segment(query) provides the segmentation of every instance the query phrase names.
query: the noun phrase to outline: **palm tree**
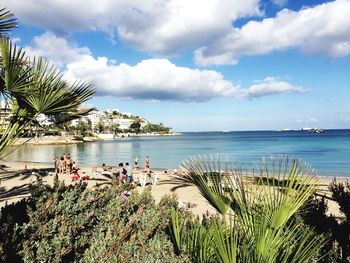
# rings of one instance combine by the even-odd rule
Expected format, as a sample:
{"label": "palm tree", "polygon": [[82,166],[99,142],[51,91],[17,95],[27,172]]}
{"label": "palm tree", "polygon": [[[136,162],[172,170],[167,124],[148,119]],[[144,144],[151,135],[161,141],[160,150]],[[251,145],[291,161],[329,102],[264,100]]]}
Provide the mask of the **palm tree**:
{"label": "palm tree", "polygon": [[4,35],[17,26],[17,20],[14,16],[11,11],[7,10],[5,9],[7,8],[1,8],[0,11],[0,35]]}
{"label": "palm tree", "polygon": [[63,76],[58,69],[42,58],[36,58],[30,59],[22,48],[19,48],[11,42],[7,35],[8,30],[16,26],[16,20],[10,12],[1,8],[0,13],[0,100],[2,103],[3,110],[0,127],[0,158],[3,158],[5,153],[24,133],[29,127],[41,125],[37,122],[38,115],[44,115],[48,117],[58,124],[77,118],[88,113],[91,109],[82,112],[78,109],[83,103],[91,98],[95,91],[90,84],[81,82],[69,83],[63,79]]}
{"label": "palm tree", "polygon": [[[206,227],[202,225],[193,226],[186,230],[187,223],[181,218],[181,214],[172,212],[172,231],[175,243],[179,251],[189,248],[189,254],[202,255],[199,261],[197,256],[192,258],[194,262],[208,262],[212,260],[216,262],[309,262],[316,257],[324,242],[324,238],[315,234],[312,230],[298,222],[294,217],[303,207],[316,191],[317,187],[317,181],[313,171],[308,166],[300,165],[300,161],[296,159],[291,160],[287,158],[271,159],[270,165],[265,162],[256,169],[244,170],[229,163],[223,164],[218,158],[194,157],[183,163],[189,175],[181,179],[196,184],[205,199],[220,213],[222,222],[218,220]],[[202,244],[206,244],[203,248]]]}

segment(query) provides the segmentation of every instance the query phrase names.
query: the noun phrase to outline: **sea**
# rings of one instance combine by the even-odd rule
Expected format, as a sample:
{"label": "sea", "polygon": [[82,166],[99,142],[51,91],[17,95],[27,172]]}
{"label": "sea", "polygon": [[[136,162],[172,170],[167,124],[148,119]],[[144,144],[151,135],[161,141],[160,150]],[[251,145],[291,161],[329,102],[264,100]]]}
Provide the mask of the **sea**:
{"label": "sea", "polygon": [[312,167],[319,176],[350,177],[350,129],[346,130],[327,130],[323,133],[309,133],[305,131],[243,131],[221,132],[187,132],[177,136],[155,136],[131,137],[107,141],[89,142],[80,144],[62,145],[25,145],[17,149],[7,156],[6,160],[11,162],[38,163],[50,163],[53,154],[60,156],[64,153],[69,153],[80,166],[99,166],[103,164],[114,166],[121,162],[133,163],[136,156],[138,156],[141,167],[147,155],[150,159],[151,167],[166,169],[178,169],[182,162],[194,156],[204,156],[218,158],[238,165],[247,166],[258,163],[265,158],[278,158],[278,156],[286,156],[299,159]]}

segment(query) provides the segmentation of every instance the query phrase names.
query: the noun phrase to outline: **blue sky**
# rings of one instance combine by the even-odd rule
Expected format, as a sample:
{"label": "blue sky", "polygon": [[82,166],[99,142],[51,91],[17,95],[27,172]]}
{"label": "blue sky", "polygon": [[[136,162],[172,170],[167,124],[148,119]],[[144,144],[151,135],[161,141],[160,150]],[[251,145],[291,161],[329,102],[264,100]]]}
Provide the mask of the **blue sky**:
{"label": "blue sky", "polygon": [[4,0],[2,4],[13,11],[19,20],[19,27],[11,33],[11,37],[31,55],[43,56],[58,65],[69,81],[84,80],[94,84],[97,92],[89,104],[101,109],[117,108],[124,112],[131,112],[156,122],[162,122],[178,131],[245,130],[275,130],[286,128],[299,129],[305,127],[340,128],[350,128],[350,73],[350,0],[325,1],[317,0],[302,1],[282,0],[205,0],[150,0],[144,1],[122,0],[61,0],[39,1]]}

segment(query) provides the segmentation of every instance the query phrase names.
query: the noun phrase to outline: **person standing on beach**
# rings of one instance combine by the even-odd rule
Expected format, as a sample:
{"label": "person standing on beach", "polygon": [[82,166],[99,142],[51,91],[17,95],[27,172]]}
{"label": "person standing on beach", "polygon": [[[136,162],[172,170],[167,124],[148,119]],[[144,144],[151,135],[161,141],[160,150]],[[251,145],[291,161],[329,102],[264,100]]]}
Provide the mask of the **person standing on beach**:
{"label": "person standing on beach", "polygon": [[63,153],[64,165],[63,169],[63,173],[66,173],[66,163],[67,157],[66,153]]}
{"label": "person standing on beach", "polygon": [[54,154],[52,158],[52,159],[54,166],[54,171],[56,175],[58,172],[58,160],[57,162],[58,159],[56,155]]}
{"label": "person standing on beach", "polygon": [[147,154],[145,161],[145,166],[144,171],[148,173],[150,172],[150,160],[148,155]]}
{"label": "person standing on beach", "polygon": [[123,163],[119,163],[119,184],[125,181],[127,172],[125,168],[124,167]]}
{"label": "person standing on beach", "polygon": [[66,165],[66,173],[69,174],[71,173],[72,167],[72,160],[70,155],[69,153],[66,157],[65,163]]}
{"label": "person standing on beach", "polygon": [[125,169],[127,173],[126,174],[126,180],[131,182],[133,178],[132,177],[132,171],[131,167],[130,167],[128,162],[126,162],[125,165]]}
{"label": "person standing on beach", "polygon": [[59,173],[63,174],[65,172],[64,168],[65,170],[65,163],[63,155],[60,159],[59,164]]}
{"label": "person standing on beach", "polygon": [[135,168],[139,168],[138,165],[138,158],[139,160],[138,156],[136,156],[134,162]]}

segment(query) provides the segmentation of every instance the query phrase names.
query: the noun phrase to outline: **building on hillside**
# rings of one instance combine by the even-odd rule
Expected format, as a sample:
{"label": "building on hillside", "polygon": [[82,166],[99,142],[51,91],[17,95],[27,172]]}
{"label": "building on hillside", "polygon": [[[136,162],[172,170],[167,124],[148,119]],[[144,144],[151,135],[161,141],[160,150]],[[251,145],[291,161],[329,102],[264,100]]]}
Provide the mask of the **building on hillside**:
{"label": "building on hillside", "polygon": [[[73,120],[71,123],[72,126],[76,126],[80,123],[78,122],[83,122],[88,124],[91,125],[92,129],[96,130],[98,125],[100,122],[105,126],[111,127],[113,125],[117,125],[119,129],[124,130],[129,129],[131,124],[135,122],[134,118],[131,117],[134,116],[130,113],[122,113],[118,111],[120,110],[114,109],[110,109],[112,110],[96,111],[92,113],[79,119]],[[139,120],[141,125],[141,129],[143,127],[148,123],[144,118],[140,117]],[[116,118],[116,116],[113,116],[113,112],[118,112],[119,114],[128,116],[129,118],[120,117]]]}
{"label": "building on hillside", "polygon": [[40,124],[44,126],[48,126],[53,124],[53,121],[49,120],[49,118],[43,114],[39,114],[41,115],[38,115],[37,120]]}
{"label": "building on hillside", "polygon": [[119,125],[118,128],[123,130],[125,129],[129,129],[131,124],[135,121],[132,119],[126,119],[120,118],[116,118],[111,120],[113,124]]}

